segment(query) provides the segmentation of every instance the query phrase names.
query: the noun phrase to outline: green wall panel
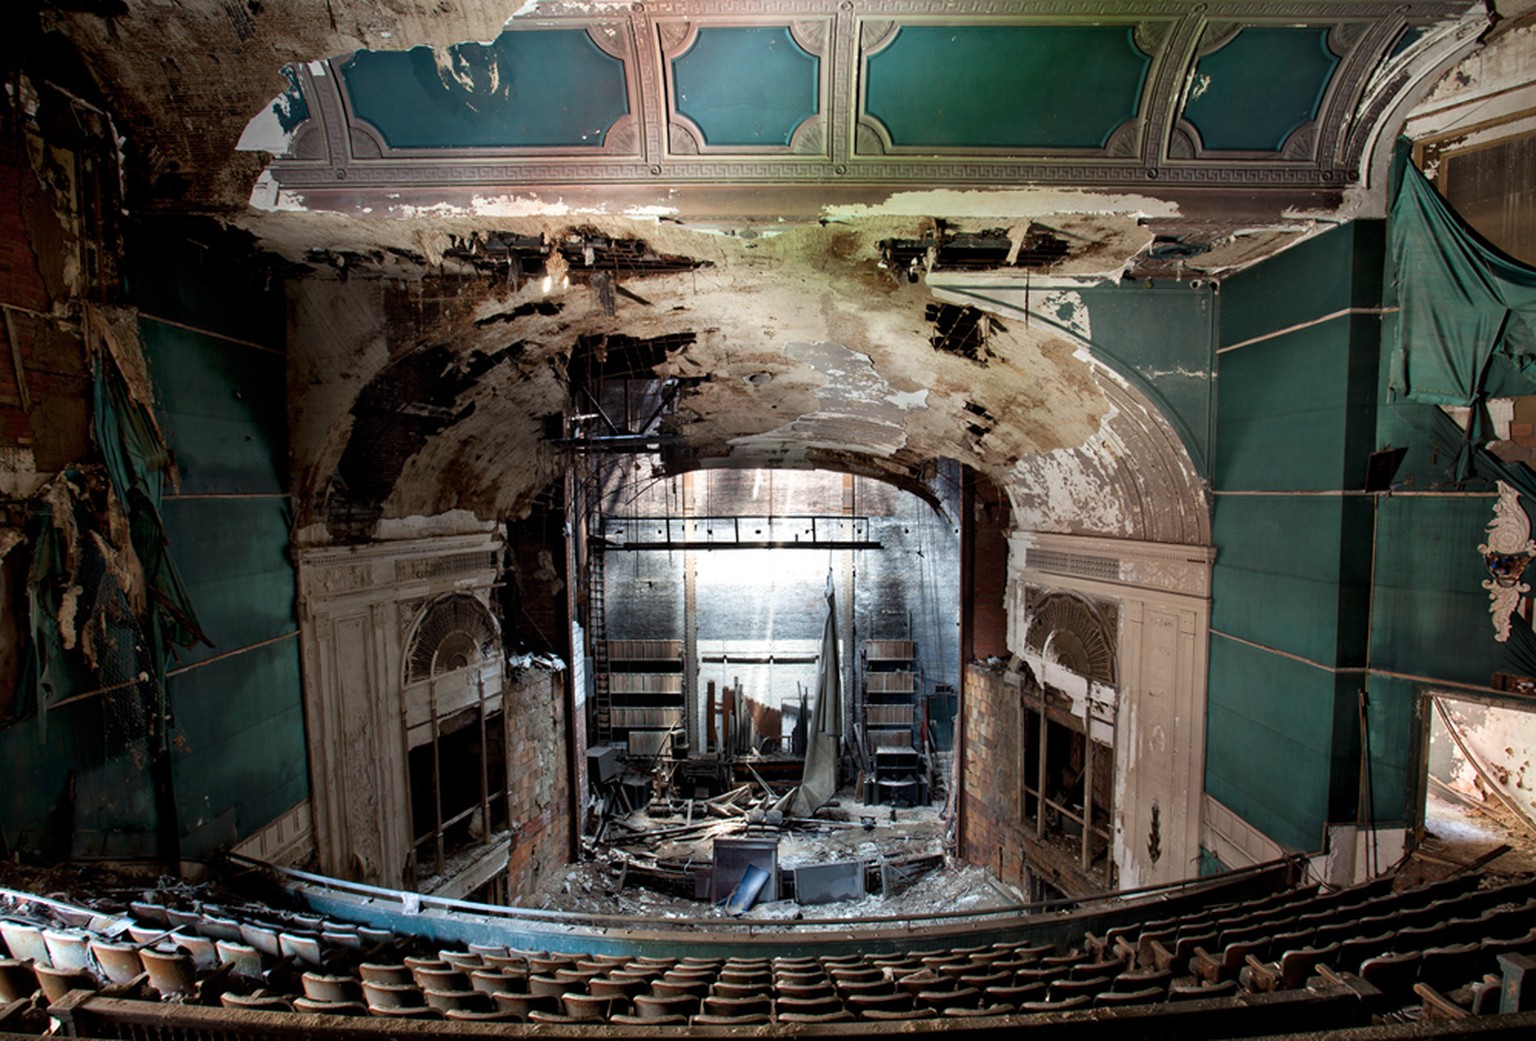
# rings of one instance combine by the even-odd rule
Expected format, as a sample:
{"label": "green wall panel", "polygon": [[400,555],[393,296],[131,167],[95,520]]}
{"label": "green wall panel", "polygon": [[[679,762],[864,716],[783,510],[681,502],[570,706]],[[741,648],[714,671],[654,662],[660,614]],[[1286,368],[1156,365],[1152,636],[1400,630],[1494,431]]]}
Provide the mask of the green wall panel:
{"label": "green wall panel", "polygon": [[165,504],[164,517],[170,544],[205,632],[217,645],[213,648],[202,646],[180,652],[182,662],[195,661],[289,632],[295,628],[293,571],[288,558],[289,513],[284,499],[173,500]]}
{"label": "green wall panel", "polygon": [[692,47],[672,61],[676,110],[700,128],[708,145],[761,146],[787,146],[799,124],[817,113],[820,104],[819,60],[804,51],[795,41],[787,26],[753,27],[700,28]]}
{"label": "green wall panel", "polygon": [[[1216,295],[1210,282],[1196,289],[1187,283],[1128,281],[1112,286],[1078,290],[1090,314],[1093,352],[1138,386],[1159,408],[1177,430],[1202,474],[1209,474],[1213,410],[1214,328],[1216,317]],[[1063,322],[1071,321],[1071,311],[1060,316]],[[1148,329],[1155,329],[1158,335],[1148,336]]]}
{"label": "green wall panel", "polygon": [[1341,576],[1339,541],[1344,521],[1343,499],[1336,497],[1224,496],[1216,500],[1213,529],[1218,555],[1213,574],[1213,628],[1325,664],[1334,664],[1338,655],[1339,591]]}
{"label": "green wall panel", "polygon": [[1370,453],[1375,447],[1375,417],[1380,325],[1376,315],[1346,315],[1220,355],[1219,370],[1221,393],[1216,484],[1221,490],[1321,491],[1363,488]]}
{"label": "green wall panel", "polygon": [[1417,792],[1416,772],[1422,768],[1418,755],[1419,727],[1416,704],[1419,697],[1419,685],[1412,681],[1372,675],[1368,687],[1368,711],[1370,742],[1370,779],[1375,820],[1381,826],[1400,826],[1410,820],[1418,810],[1410,804]]}
{"label": "green wall panel", "polygon": [[1222,355],[1218,361],[1221,393],[1217,439],[1219,448],[1215,471],[1216,485],[1222,490],[1338,490],[1344,469],[1351,350],[1350,323],[1336,319]]}
{"label": "green wall panel", "polygon": [[1449,496],[1394,496],[1381,499],[1379,510],[1371,658],[1373,667],[1401,673],[1487,685],[1492,671],[1503,667],[1505,648],[1494,640],[1487,593],[1480,584],[1488,576],[1477,546],[1485,540],[1485,525],[1492,519],[1492,498]]}
{"label": "green wall panel", "polygon": [[235,344],[185,329],[145,320],[140,326],[159,394],[160,416],[182,475],[181,494],[287,492],[286,459],[285,362],[283,355]]}
{"label": "green wall panel", "polygon": [[1382,221],[1357,221],[1301,243],[1262,263],[1223,280],[1220,317],[1220,345],[1229,346],[1295,326],[1352,307],[1380,307],[1385,234]]}
{"label": "green wall panel", "polygon": [[1246,27],[1220,48],[1199,58],[1193,75],[1182,116],[1200,132],[1203,147],[1214,150],[1279,151],[1294,130],[1315,119],[1323,96],[1340,59],[1328,48],[1328,28],[1288,27]]}
{"label": "green wall panel", "polygon": [[297,639],[288,639],[172,676],[169,687],[175,724],[172,766],[185,855],[206,855],[214,846],[248,835],[309,795]]}
{"label": "green wall panel", "polygon": [[[1103,148],[1114,131],[1140,111],[1143,87],[1151,59],[1135,45],[1132,26],[1004,26],[902,25],[891,42],[866,60],[864,111],[884,124],[895,147]],[[1038,98],[1050,98],[1049,104],[1034,103]]]}
{"label": "green wall panel", "polygon": [[135,224],[129,228],[125,268],[127,285],[134,304],[145,314],[236,339],[279,348],[285,340],[285,315],[278,281],[273,277],[269,262],[253,252],[242,255],[243,242],[210,227],[147,226]]}
{"label": "green wall panel", "polygon": [[[57,709],[49,714],[46,738],[40,740],[38,720],[30,717],[0,730],[0,759],[13,783],[0,803],[0,842],[7,854],[21,852],[25,860],[57,861],[73,855],[142,857],[155,855],[155,815],[150,774],[142,755],[134,755],[122,739],[123,725],[108,719],[113,706],[100,696]],[[69,799],[70,774],[74,774],[73,804]]]}
{"label": "green wall panel", "polygon": [[631,111],[623,62],[601,50],[584,29],[506,31],[489,44],[469,42],[452,45],[442,52],[423,45],[406,51],[359,51],[339,66],[353,115],[377,128],[391,148],[536,148],[597,149],[614,123]]}
{"label": "green wall panel", "polygon": [[1281,845],[1307,852],[1319,848],[1329,807],[1337,694],[1336,677],[1330,672],[1212,634],[1210,651],[1211,679],[1208,696],[1205,790]]}

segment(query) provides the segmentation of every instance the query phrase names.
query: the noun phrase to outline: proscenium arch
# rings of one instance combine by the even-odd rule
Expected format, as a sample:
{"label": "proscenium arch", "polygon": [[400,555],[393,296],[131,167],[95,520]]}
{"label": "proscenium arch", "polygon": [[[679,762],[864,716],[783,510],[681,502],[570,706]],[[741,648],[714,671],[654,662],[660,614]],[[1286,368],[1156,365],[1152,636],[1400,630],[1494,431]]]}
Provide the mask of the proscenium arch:
{"label": "proscenium arch", "polygon": [[[1207,488],[1194,452],[1200,448],[1198,437],[1135,371],[1053,314],[1007,302],[1011,294],[1030,301],[1026,287],[1003,280],[994,285],[947,285],[932,275],[928,284],[938,299],[971,306],[1009,320],[1048,327],[1054,337],[1074,347],[1074,359],[1084,364],[1109,406],[1096,432],[1079,445],[1020,459],[998,483],[1009,496],[1017,529],[1193,545],[1208,545],[1212,536]],[[1037,289],[1035,300],[1049,296],[1049,289]]]}
{"label": "proscenium arch", "polygon": [[[652,306],[627,305],[611,316],[592,306],[585,290],[539,296],[534,286],[508,296],[493,279],[439,276],[408,284],[382,279],[306,279],[296,289],[292,347],[295,497],[300,529],[326,540],[364,541],[377,521],[461,512],[487,522],[515,518],[576,456],[552,440],[550,421],[575,406],[567,374],[579,345],[612,336],[668,345],[640,376],[684,382],[676,410],[662,420],[663,464],[672,471],[714,466],[835,470],[881,479],[920,494],[934,459],[953,458],[1008,493],[1018,529],[1184,544],[1209,543],[1209,515],[1197,467],[1169,419],[1148,394],[1112,370],[1083,337],[1046,321],[997,323],[981,358],[941,349],[930,312],[941,288],[897,283],[862,253],[882,231],[816,228],[784,233],[770,262],[728,243],[706,276],[666,273],[637,284]],[[834,242],[852,251],[843,268],[807,269]],[[670,251],[703,250],[693,233],[660,229]],[[327,492],[350,512],[332,515],[329,533],[314,528],[326,516]]]}
{"label": "proscenium arch", "polygon": [[1004,487],[1013,508],[1017,529],[1205,546],[1211,539],[1210,514],[1205,487],[1187,450],[1167,417],[1143,394],[1103,363],[1088,359],[1095,381],[1112,406],[1098,433],[1083,445],[1018,461]]}

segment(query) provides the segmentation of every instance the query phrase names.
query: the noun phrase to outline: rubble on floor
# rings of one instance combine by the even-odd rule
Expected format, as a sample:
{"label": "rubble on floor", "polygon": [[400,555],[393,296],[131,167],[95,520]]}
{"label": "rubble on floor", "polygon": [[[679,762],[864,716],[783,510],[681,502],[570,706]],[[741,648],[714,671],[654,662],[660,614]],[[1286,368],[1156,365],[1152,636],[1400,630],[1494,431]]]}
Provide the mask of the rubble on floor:
{"label": "rubble on floor", "polygon": [[[716,838],[777,838],[777,864],[787,882],[796,868],[850,862],[861,864],[868,883],[865,897],[828,903],[802,904],[791,898],[757,903],[741,917],[750,920],[828,920],[831,928],[853,919],[908,918],[937,913],[974,910],[979,913],[1023,903],[1022,895],[997,882],[986,869],[952,860],[946,853],[947,820],[942,806],[898,807],[862,804],[845,793],[817,819],[783,818],[771,825],[764,811],[721,811],[722,804],[740,809],[751,802],[749,790],[740,789],[713,800],[663,802],[606,820],[599,830],[603,841],[586,840],[583,861],[551,877],[527,906],[585,914],[678,919],[731,918],[728,912],[705,898]],[[881,876],[902,879],[901,892],[882,892]]]}

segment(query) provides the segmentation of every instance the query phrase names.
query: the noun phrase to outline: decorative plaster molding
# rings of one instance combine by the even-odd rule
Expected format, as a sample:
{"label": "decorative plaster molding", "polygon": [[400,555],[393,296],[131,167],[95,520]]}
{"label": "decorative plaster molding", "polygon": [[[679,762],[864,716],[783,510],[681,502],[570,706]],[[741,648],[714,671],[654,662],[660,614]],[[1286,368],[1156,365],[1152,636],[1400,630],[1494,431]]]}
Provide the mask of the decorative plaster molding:
{"label": "decorative plaster molding", "polygon": [[1201,843],[1209,850],[1228,868],[1237,869],[1282,858],[1289,852],[1240,816],[1207,793],[1203,800]]}
{"label": "decorative plaster molding", "polygon": [[[588,3],[540,3],[537,22],[520,20],[510,28],[583,28],[603,51],[623,61],[631,115],[611,127],[601,147],[458,150],[390,149],[372,141],[348,154],[348,119],[336,74],[300,78],[314,121],[325,129],[329,162],[315,149],[271,164],[272,178],[284,189],[378,193],[409,186],[684,184],[696,181],[735,183],[953,185],[1196,186],[1331,191],[1359,179],[1361,154],[1385,131],[1379,117],[1385,106],[1413,88],[1429,67],[1415,60],[1412,74],[1384,80],[1378,74],[1387,66],[1407,69],[1387,53],[1402,25],[1429,24],[1464,15],[1468,5],[1447,0],[1265,3],[1260,11],[1248,0],[1193,4],[1177,0],[970,0],[938,17],[923,0],[752,0],[659,0],[595,14]],[[871,54],[894,39],[903,24],[931,23],[939,17],[957,24],[1092,18],[1124,21],[1153,62],[1150,86],[1136,119],[1101,151],[950,148],[928,160],[899,155],[862,114],[863,65]],[[695,138],[697,150],[716,162],[691,162],[692,150],[680,139],[670,150],[667,64],[701,27],[771,23],[789,25],[803,48],[821,58],[819,111],[823,133],[772,151],[751,147],[710,147]],[[1327,25],[1342,59],[1318,114],[1316,131],[1296,138],[1289,153],[1200,154],[1198,144],[1175,126],[1192,62],[1247,24]],[[810,153],[826,158],[821,163],[797,160]],[[864,161],[846,162],[850,146]]]}
{"label": "decorative plaster molding", "polygon": [[483,533],[370,543],[362,546],[332,546],[300,548],[295,551],[300,590],[310,612],[328,613],[343,609],[343,604],[374,600],[399,600],[402,584],[410,585],[413,595],[430,587],[489,585],[498,573],[503,540],[497,531]]}
{"label": "decorative plaster molding", "polygon": [[314,847],[311,806],[309,800],[305,799],[232,848],[233,853],[270,863],[284,865],[298,864],[307,860]]}
{"label": "decorative plaster molding", "polygon": [[1494,517],[1487,527],[1488,542],[1477,546],[1492,577],[1482,582],[1482,587],[1489,592],[1490,607],[1496,642],[1506,642],[1510,635],[1510,617],[1518,607],[1522,597],[1532,589],[1520,579],[1536,554],[1536,541],[1532,541],[1530,520],[1521,504],[1519,492],[1501,480],[1497,482],[1499,496],[1494,505]]}
{"label": "decorative plaster molding", "polygon": [[1215,554],[1214,547],[1181,545],[1037,532],[1016,532],[1011,535],[1011,561],[1016,558],[1018,571],[1089,580],[1202,598],[1210,597],[1210,573]]}

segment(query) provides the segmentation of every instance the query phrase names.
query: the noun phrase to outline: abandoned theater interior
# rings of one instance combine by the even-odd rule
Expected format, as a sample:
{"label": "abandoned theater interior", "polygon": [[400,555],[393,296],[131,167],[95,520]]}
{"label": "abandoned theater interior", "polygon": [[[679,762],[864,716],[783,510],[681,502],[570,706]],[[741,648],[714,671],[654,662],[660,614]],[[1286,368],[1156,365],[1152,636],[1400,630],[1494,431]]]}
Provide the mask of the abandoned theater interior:
{"label": "abandoned theater interior", "polygon": [[592,0],[35,0],[5,5],[0,200],[0,779],[0,1032],[112,1037],[605,1036],[960,1034],[1026,1029],[1142,1037],[1528,1035],[1536,1018],[1536,677],[1529,565],[1536,548],[1536,4],[1527,0],[976,0]]}

